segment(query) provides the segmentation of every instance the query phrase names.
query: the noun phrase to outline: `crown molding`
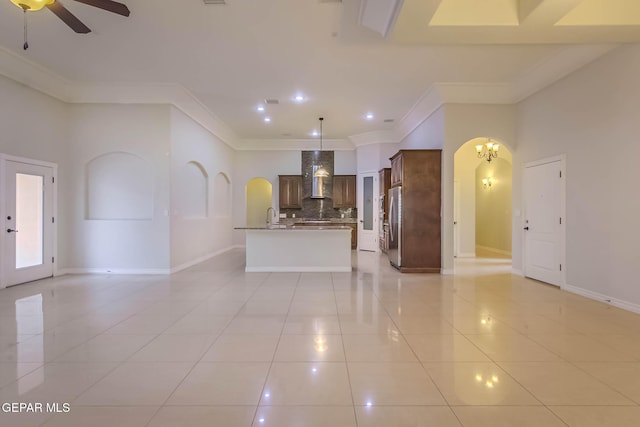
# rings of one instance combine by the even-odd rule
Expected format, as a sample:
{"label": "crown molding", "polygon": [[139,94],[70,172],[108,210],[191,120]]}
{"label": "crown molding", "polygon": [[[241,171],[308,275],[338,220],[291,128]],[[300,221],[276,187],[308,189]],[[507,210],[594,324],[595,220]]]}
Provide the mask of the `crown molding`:
{"label": "crown molding", "polygon": [[[237,143],[235,149],[243,151],[259,151],[263,150],[272,151],[289,151],[293,150],[298,151],[302,150],[307,151],[312,151],[320,149],[320,143],[319,139],[244,139]],[[323,142],[323,150],[330,151],[352,151],[356,147],[347,139],[325,139]]]}
{"label": "crown molding", "polygon": [[45,68],[4,48],[0,47],[0,74],[4,76],[66,103],[89,103],[136,104],[167,104],[172,105],[187,115],[229,146],[235,148],[239,138],[234,131],[230,128],[189,91],[180,85],[176,84],[157,83],[143,84],[104,83],[90,84],[68,80]]}
{"label": "crown molding", "polygon": [[[274,139],[268,140],[242,139],[187,89],[178,84],[162,83],[138,84],[93,84],[71,81],[5,48],[0,47],[0,74],[6,77],[67,103],[159,104],[169,104],[180,110],[229,146],[238,150],[314,150],[318,148],[318,139]],[[378,143],[399,143],[445,103],[474,104],[514,104],[523,100],[618,47],[615,43],[566,47],[537,64],[525,73],[508,83],[435,83],[426,90],[392,130],[374,131],[350,136],[346,139],[326,140],[324,145],[331,150],[352,150],[356,147]]]}
{"label": "crown molding", "polygon": [[355,147],[358,147],[372,144],[385,143],[398,143],[402,139],[396,129],[391,130],[373,131],[350,136],[349,139]]}
{"label": "crown molding", "polygon": [[435,83],[435,87],[442,103],[479,104],[509,104],[513,102],[513,86],[509,83]]}

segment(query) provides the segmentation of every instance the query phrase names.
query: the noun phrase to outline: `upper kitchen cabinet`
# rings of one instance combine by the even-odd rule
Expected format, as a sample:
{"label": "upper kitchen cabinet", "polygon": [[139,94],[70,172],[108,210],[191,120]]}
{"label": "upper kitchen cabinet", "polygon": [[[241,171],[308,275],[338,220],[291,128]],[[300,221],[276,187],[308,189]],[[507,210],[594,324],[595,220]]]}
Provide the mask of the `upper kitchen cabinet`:
{"label": "upper kitchen cabinet", "polygon": [[356,175],[334,175],[333,180],[333,208],[356,208]]}
{"label": "upper kitchen cabinet", "polygon": [[403,156],[399,153],[390,159],[391,161],[391,172],[390,183],[391,187],[401,186],[403,178]]}
{"label": "upper kitchen cabinet", "polygon": [[303,185],[303,179],[302,175],[279,175],[279,209],[302,209]]}

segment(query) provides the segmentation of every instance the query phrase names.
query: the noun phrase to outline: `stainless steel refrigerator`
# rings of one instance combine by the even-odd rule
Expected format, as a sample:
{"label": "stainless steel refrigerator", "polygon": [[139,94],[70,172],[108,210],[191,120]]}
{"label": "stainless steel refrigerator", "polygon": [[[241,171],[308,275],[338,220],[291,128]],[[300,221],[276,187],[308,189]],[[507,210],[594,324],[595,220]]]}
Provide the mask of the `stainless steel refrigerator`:
{"label": "stainless steel refrigerator", "polygon": [[398,268],[402,266],[401,261],[401,227],[402,191],[402,187],[394,187],[389,190],[389,242],[388,254],[390,262],[394,267]]}

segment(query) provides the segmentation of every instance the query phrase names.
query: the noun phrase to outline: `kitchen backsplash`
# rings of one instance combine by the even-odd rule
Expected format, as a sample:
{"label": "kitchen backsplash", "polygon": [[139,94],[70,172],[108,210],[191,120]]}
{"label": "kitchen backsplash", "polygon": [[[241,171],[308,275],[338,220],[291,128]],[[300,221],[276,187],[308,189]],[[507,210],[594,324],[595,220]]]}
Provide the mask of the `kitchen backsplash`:
{"label": "kitchen backsplash", "polygon": [[[333,186],[334,164],[334,151],[302,151],[301,173],[303,177],[303,192],[302,209],[281,209],[279,214],[286,214],[287,218],[291,218],[294,213],[296,218],[315,219],[346,218],[344,219],[357,218],[357,209],[353,208],[339,209],[333,209]],[[324,198],[312,198],[313,178],[313,165],[322,164],[329,174],[329,177],[322,179],[322,183]]]}

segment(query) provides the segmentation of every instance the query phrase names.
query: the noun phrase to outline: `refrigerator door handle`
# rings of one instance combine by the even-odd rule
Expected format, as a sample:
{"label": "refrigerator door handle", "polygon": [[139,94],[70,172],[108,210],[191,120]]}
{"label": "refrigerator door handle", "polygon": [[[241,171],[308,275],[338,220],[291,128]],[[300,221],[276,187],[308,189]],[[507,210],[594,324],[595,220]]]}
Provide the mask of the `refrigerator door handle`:
{"label": "refrigerator door handle", "polygon": [[[392,195],[390,199],[389,210],[389,223],[392,224],[394,220],[394,199]],[[394,232],[394,227],[390,225],[389,229],[390,239],[391,241],[395,241]]]}

